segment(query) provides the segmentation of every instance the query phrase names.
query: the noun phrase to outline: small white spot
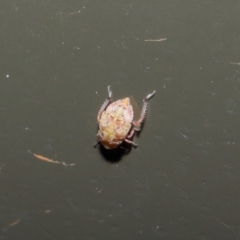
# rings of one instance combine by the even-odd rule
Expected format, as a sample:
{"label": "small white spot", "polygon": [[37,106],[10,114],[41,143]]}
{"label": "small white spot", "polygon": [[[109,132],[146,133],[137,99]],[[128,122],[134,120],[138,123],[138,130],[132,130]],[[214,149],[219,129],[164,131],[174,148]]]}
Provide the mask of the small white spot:
{"label": "small white spot", "polygon": [[7,73],[6,78],[9,78],[11,76],[8,74]]}
{"label": "small white spot", "polygon": [[189,136],[186,135],[181,132],[179,132],[186,140],[189,139]]}

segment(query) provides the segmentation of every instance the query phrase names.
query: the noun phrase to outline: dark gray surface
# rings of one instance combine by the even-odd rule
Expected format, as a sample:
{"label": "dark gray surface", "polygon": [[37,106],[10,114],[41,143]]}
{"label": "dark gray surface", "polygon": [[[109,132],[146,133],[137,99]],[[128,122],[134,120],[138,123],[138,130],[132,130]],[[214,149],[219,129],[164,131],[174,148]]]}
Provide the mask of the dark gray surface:
{"label": "dark gray surface", "polygon": [[[236,64],[240,62],[240,1],[208,1],[178,0],[158,1],[20,1],[9,0],[0,2],[0,30],[1,34],[0,77],[0,110],[1,114],[0,141],[1,156],[0,163],[0,239],[40,239],[103,239],[240,239],[239,187],[240,173],[239,149],[240,95],[240,65]],[[111,85],[114,99],[132,95],[141,107],[141,99],[156,88],[157,94],[151,101],[146,123],[140,137],[135,140],[140,146],[116,162],[107,161],[98,149],[93,148],[96,132],[96,115],[107,94],[107,85]],[[71,167],[39,161],[28,150],[53,159],[77,164]],[[168,38],[160,42],[148,42],[144,40]]]}

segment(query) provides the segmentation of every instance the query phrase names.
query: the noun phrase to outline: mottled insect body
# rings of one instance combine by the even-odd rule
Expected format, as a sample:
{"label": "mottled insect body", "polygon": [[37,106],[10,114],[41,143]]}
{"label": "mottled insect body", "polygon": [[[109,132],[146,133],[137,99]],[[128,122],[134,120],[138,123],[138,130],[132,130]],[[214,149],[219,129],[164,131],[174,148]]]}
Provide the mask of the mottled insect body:
{"label": "mottled insect body", "polygon": [[130,140],[134,136],[135,131],[141,131],[141,125],[145,118],[147,109],[148,101],[155,95],[155,90],[150,94],[146,96],[143,100],[143,106],[140,118],[138,121],[133,121],[134,114],[132,106],[129,98],[125,98],[111,103],[112,92],[111,91],[110,86],[108,86],[108,97],[103,104],[99,111],[97,119],[98,120],[99,128],[97,136],[97,143],[95,146],[100,143],[107,149],[112,149],[116,148],[124,141],[130,144],[135,147],[137,147],[137,144]]}

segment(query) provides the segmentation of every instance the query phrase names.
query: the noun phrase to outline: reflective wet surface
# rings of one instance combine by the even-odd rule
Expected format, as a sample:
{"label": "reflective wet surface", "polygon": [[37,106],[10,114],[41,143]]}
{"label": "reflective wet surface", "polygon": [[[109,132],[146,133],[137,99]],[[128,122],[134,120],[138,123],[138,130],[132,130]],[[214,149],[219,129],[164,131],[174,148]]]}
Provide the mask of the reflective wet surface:
{"label": "reflective wet surface", "polygon": [[[239,221],[240,167],[239,155],[240,89],[240,58],[239,1],[109,1],[18,1],[11,0],[0,3],[1,52],[0,61],[0,111],[1,115],[0,138],[0,239],[88,239],[230,239],[240,239]],[[151,101],[143,131],[134,139],[139,145],[126,153],[121,150],[114,152],[92,147],[96,141],[98,110],[107,96],[107,85],[112,87],[114,100],[132,95],[140,109],[144,97],[155,89],[157,93]]]}

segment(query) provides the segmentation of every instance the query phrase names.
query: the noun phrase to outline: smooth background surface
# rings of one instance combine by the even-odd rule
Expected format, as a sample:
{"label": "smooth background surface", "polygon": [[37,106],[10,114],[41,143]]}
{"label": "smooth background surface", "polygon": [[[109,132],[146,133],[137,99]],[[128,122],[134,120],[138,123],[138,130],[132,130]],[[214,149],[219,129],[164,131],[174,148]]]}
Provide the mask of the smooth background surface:
{"label": "smooth background surface", "polygon": [[[142,1],[62,1],[9,0],[0,2],[0,124],[0,239],[23,239],[27,240],[60,239],[102,239],[200,239],[240,239],[240,163],[239,159],[240,85],[240,1],[226,1],[194,0]],[[141,108],[142,98],[156,88],[157,94],[151,101],[146,123],[142,132],[135,140],[140,146],[126,155],[108,158],[93,146],[97,129],[96,118],[98,110],[106,97],[108,84],[112,86],[114,100],[132,95]],[[72,166],[43,162],[34,157],[28,150],[52,159],[77,164]],[[144,41],[162,38],[168,38],[164,41]]]}

